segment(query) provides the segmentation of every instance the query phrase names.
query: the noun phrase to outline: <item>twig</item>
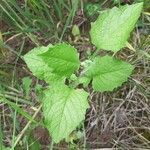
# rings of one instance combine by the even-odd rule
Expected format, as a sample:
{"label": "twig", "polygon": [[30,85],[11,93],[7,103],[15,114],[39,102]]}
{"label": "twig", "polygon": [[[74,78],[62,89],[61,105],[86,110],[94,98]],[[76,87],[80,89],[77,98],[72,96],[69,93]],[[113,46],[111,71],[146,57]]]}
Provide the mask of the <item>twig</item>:
{"label": "twig", "polygon": [[[27,130],[29,126],[32,122],[33,121],[29,121],[27,124],[17,137],[15,142],[14,143],[13,147],[11,149],[13,150],[17,144],[24,134],[26,130]],[[32,118],[35,119],[35,118],[42,107],[42,103],[34,114]]]}

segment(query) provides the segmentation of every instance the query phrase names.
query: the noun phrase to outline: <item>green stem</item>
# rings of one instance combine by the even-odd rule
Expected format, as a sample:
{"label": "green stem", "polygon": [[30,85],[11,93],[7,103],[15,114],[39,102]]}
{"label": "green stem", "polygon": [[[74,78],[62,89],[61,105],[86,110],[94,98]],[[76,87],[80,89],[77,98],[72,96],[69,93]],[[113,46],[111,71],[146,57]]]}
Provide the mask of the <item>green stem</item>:
{"label": "green stem", "polygon": [[52,139],[50,146],[50,150],[53,150],[53,147],[54,143]]}
{"label": "green stem", "polygon": [[79,79],[77,78],[76,80],[69,84],[70,87],[75,88],[79,85]]}
{"label": "green stem", "polygon": [[86,134],[84,124],[83,122],[83,128],[84,140],[84,145],[83,149],[86,150]]}

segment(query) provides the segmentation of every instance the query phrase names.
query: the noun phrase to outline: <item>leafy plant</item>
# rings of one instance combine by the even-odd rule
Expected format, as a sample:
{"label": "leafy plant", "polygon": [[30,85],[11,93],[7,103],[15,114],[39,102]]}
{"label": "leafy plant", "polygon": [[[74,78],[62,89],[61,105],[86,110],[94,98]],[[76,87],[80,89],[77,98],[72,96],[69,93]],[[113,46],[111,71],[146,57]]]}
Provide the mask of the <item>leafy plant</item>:
{"label": "leafy plant", "polygon": [[[92,43],[97,47],[97,51],[92,55],[91,59],[86,61],[82,62],[82,71],[78,71],[77,75],[76,77],[74,73],[78,70],[80,66],[79,55],[74,47],[70,45],[65,43],[61,43],[53,45],[44,46],[35,48],[25,55],[24,59],[32,73],[38,78],[44,80],[49,83],[49,87],[45,91],[45,95],[42,100],[43,106],[43,114],[45,118],[45,125],[49,131],[52,137],[53,141],[57,143],[61,140],[68,137],[71,132],[84,120],[86,111],[89,106],[87,99],[88,93],[83,89],[78,89],[78,85],[82,83],[86,88],[92,80],[92,86],[94,91],[104,92],[105,91],[112,91],[116,88],[122,85],[128,78],[131,74],[134,68],[131,64],[118,59],[113,56],[108,55],[101,57],[102,56],[97,56],[97,52],[100,49],[109,50],[115,53],[125,47],[130,34],[134,27],[136,22],[140,15],[142,9],[143,3],[136,3],[138,4],[128,5],[119,8],[115,7],[111,9],[103,11],[98,18],[94,23],[92,23],[90,34]],[[69,82],[68,85],[65,84],[66,78]]]}

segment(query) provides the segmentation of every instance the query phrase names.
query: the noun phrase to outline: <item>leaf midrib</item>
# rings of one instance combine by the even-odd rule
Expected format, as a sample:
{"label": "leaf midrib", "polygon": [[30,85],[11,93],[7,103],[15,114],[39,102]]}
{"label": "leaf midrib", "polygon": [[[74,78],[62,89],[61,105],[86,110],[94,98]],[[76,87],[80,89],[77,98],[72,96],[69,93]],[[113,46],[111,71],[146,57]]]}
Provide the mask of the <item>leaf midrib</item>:
{"label": "leaf midrib", "polygon": [[[114,72],[117,72],[123,69],[119,69],[117,70],[111,71],[103,73],[98,73],[100,74],[96,73],[93,77],[95,77],[106,74]],[[130,68],[127,69],[130,70],[132,68],[128,69]]]}
{"label": "leaf midrib", "polygon": [[[59,57],[55,56],[49,55],[50,58],[52,58],[64,61],[76,64],[80,62],[78,60],[74,61],[66,59],[63,59]],[[43,59],[43,58],[42,57],[42,59]]]}
{"label": "leaf midrib", "polygon": [[67,103],[70,96],[73,91],[74,90],[70,90],[66,97],[65,97],[64,101],[64,105],[62,110],[60,122],[58,126],[59,130],[58,134],[59,132],[58,137],[59,137],[61,129],[60,128],[61,122],[62,124],[62,119],[63,117],[66,104]]}

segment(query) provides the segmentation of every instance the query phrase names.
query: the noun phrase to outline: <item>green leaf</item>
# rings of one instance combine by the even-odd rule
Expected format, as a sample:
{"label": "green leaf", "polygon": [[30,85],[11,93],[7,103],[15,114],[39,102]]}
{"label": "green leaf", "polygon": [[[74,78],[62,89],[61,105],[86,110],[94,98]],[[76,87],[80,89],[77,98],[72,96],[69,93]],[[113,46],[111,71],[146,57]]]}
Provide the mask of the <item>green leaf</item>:
{"label": "green leaf", "polygon": [[98,18],[92,25],[90,33],[92,42],[97,48],[106,50],[110,50],[114,52],[116,52],[120,50],[122,48],[126,46],[126,43],[130,35],[130,33],[133,29],[139,17],[142,10],[143,4],[144,3],[139,3],[131,5],[126,5],[119,8],[115,7],[114,7],[111,9],[103,11]]}
{"label": "green leaf", "polygon": [[84,68],[86,69],[84,73],[85,76],[91,79],[93,79],[92,84],[94,90],[97,91],[103,92],[106,91],[111,91],[115,88],[122,85],[123,82],[127,81],[127,80],[129,76],[132,72],[134,68],[133,66],[128,63],[114,58],[110,56],[106,56],[102,57],[96,57],[92,64],[88,66],[90,67]]}
{"label": "green leaf", "polygon": [[58,80],[60,77],[55,75],[51,73],[52,70],[39,55],[45,53],[50,47],[54,47],[52,45],[48,45],[47,47],[44,46],[35,48],[33,49],[24,56],[24,59],[27,65],[33,74],[33,75],[42,80],[46,80],[47,81],[52,80],[57,78]]}
{"label": "green leaf", "polygon": [[22,80],[22,84],[24,91],[26,95],[26,98],[28,98],[30,92],[30,88],[32,81],[32,79],[28,77],[24,77]]}
{"label": "green leaf", "polygon": [[85,14],[88,16],[86,17],[93,16],[101,9],[101,6],[100,5],[95,3],[90,3],[90,2],[86,4],[85,5],[85,9],[84,7]]}
{"label": "green leaf", "polygon": [[49,89],[45,91],[45,97],[43,100],[43,111],[45,119],[45,124],[51,135],[54,141],[54,142],[58,143],[61,140],[68,137],[71,132],[76,128],[85,117],[86,110],[89,106],[87,99],[88,95],[88,93],[83,90],[77,89],[75,90],[70,88],[65,85],[58,83],[54,83]]}
{"label": "green leaf", "polygon": [[39,55],[48,66],[51,70],[52,73],[57,75],[62,76],[68,77],[78,69],[80,64],[79,57],[79,56],[76,49],[73,47],[65,43],[60,43],[62,44],[57,44],[49,49],[48,51],[40,55]]}
{"label": "green leaf", "polygon": [[79,79],[79,83],[84,85],[83,86],[83,87],[87,87],[91,80],[90,78],[83,76],[82,75]]}
{"label": "green leaf", "polygon": [[79,27],[75,24],[74,26],[73,24],[72,32],[73,36],[80,36],[80,32]]}

